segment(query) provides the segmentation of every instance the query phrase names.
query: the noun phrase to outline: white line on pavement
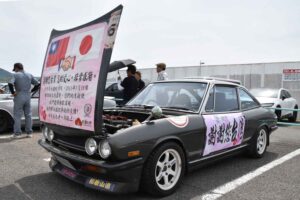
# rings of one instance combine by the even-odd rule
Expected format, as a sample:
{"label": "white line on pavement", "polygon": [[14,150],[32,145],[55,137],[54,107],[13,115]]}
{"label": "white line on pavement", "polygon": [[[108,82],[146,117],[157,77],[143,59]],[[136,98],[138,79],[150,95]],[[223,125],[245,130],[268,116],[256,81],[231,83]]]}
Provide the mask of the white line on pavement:
{"label": "white line on pavement", "polygon": [[43,160],[47,162],[50,162],[51,158],[44,158]]}
{"label": "white line on pavement", "polygon": [[33,198],[31,198],[31,196],[26,193],[22,188],[20,185],[21,184],[15,183],[14,184],[18,190],[19,189],[28,199],[33,200]]}
{"label": "white line on pavement", "polygon": [[218,187],[214,189],[203,195],[200,195],[193,198],[190,200],[214,200],[219,198],[238,187],[246,183],[252,179],[283,163],[299,155],[300,155],[300,149],[298,149],[284,156],[265,165],[236,179],[232,181]]}

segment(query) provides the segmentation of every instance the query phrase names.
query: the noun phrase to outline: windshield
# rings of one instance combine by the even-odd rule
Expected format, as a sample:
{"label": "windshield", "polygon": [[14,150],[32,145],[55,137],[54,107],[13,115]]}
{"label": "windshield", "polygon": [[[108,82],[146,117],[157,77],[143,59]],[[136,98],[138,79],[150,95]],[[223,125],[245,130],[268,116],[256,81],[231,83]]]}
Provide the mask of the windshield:
{"label": "windshield", "polygon": [[201,83],[179,82],[159,82],[161,83],[156,83],[148,85],[145,89],[126,105],[128,106],[137,106],[141,105],[146,106],[144,105],[151,106],[159,106],[163,109],[179,109],[183,110],[194,111],[194,112],[198,111],[202,101],[207,85],[206,83]]}
{"label": "windshield", "polygon": [[254,95],[252,96],[259,97],[275,98],[277,98],[278,94],[278,90],[274,89],[252,89],[251,88],[250,93]]}

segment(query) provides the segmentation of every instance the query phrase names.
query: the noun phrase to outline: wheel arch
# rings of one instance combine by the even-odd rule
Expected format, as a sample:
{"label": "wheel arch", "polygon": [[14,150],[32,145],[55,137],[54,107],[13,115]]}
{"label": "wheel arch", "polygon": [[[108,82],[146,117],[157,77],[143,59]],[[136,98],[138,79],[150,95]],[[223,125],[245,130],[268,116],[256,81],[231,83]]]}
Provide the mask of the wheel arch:
{"label": "wheel arch", "polygon": [[264,128],[267,130],[267,146],[269,146],[270,136],[271,129],[269,127],[267,123],[263,123],[257,128],[256,133],[259,129]]}
{"label": "wheel arch", "polygon": [[12,114],[8,111],[5,109],[1,108],[0,110],[0,114],[3,113],[9,116],[11,119],[12,121],[14,119]]}
{"label": "wheel arch", "polygon": [[157,140],[148,156],[147,156],[146,160],[148,160],[148,158],[151,154],[151,153],[164,144],[169,142],[173,142],[177,144],[181,147],[183,151],[185,156],[184,160],[185,164],[185,173],[187,173],[188,169],[188,153],[182,140],[179,138],[175,136],[170,136],[162,138],[161,138]]}
{"label": "wheel arch", "polygon": [[6,118],[8,118],[8,122],[7,127],[3,126],[5,127],[2,127],[0,132],[10,130],[8,129],[12,128],[14,120],[14,119],[11,113],[4,109],[0,109],[0,115],[2,115]]}

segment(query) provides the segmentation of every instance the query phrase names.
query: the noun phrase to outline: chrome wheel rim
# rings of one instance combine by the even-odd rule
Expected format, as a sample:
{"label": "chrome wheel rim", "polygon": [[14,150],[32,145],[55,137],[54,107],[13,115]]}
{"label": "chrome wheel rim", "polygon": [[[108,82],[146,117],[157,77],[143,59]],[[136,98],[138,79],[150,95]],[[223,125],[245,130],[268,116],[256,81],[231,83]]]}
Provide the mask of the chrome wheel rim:
{"label": "chrome wheel rim", "polygon": [[174,187],[178,181],[182,171],[182,162],[181,158],[179,154],[176,150],[172,149],[166,149],[160,156],[156,164],[155,173],[155,179],[157,184],[160,189],[164,190],[168,190]]}
{"label": "chrome wheel rim", "polygon": [[257,140],[257,150],[258,154],[263,154],[265,150],[267,142],[267,135],[265,130],[263,129],[262,128],[259,132],[259,134]]}

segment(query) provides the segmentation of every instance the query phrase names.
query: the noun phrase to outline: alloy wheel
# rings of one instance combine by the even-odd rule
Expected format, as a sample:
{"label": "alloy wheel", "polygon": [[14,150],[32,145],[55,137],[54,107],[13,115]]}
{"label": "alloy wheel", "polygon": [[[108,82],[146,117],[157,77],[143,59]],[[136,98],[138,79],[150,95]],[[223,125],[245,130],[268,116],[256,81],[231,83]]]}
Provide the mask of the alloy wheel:
{"label": "alloy wheel", "polygon": [[259,134],[257,140],[257,150],[258,154],[263,154],[266,148],[267,142],[267,134],[265,130],[263,129],[262,128],[259,132]]}
{"label": "alloy wheel", "polygon": [[182,162],[181,158],[179,154],[176,150],[172,149],[166,149],[160,156],[156,164],[155,173],[155,178],[156,182],[160,189],[164,190],[168,190],[174,187],[178,181],[182,171]]}

